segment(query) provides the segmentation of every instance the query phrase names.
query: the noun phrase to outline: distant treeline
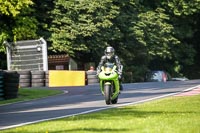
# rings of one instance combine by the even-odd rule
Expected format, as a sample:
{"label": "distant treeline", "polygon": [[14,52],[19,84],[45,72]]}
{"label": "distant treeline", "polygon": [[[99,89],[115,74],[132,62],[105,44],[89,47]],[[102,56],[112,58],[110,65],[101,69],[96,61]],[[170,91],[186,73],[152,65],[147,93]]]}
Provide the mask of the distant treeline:
{"label": "distant treeline", "polygon": [[[167,0],[108,0],[18,0],[12,1],[8,0],[0,1],[0,52],[5,54],[5,49],[3,45],[3,40],[12,41],[34,39],[41,37],[48,41],[48,48],[49,52],[64,53],[68,54],[79,62],[85,63],[90,62],[95,62],[97,66],[101,55],[104,54],[104,50],[106,46],[110,45],[114,47],[124,66],[124,72],[131,73],[131,81],[136,82],[143,81],[145,73],[150,70],[165,70],[173,76],[185,76],[191,79],[200,78],[200,64],[199,60],[200,56],[200,0],[175,0],[171,1]],[[4,66],[3,59],[1,59],[1,66]]]}

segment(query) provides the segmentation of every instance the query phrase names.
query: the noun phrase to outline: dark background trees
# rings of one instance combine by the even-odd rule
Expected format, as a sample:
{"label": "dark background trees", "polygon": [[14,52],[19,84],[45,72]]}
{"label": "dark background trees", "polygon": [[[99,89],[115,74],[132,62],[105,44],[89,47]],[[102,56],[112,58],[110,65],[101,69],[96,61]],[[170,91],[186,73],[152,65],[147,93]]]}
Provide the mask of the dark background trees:
{"label": "dark background trees", "polygon": [[39,37],[44,37],[48,42],[49,48],[49,52],[63,52],[71,56],[78,61],[85,63],[90,62],[95,62],[97,66],[100,57],[104,52],[105,47],[109,45],[113,46],[120,57],[124,66],[124,72],[132,72],[133,75],[131,81],[136,82],[143,81],[144,76],[147,71],[150,70],[162,69],[167,71],[173,76],[178,76],[182,75],[191,79],[200,77],[199,59],[200,53],[200,45],[199,32],[200,2],[196,0],[189,1],[185,0],[174,0],[170,2],[166,0],[162,1],[134,0],[126,0],[122,1],[118,0],[79,0],[75,1],[55,0],[45,0],[41,1],[37,0],[18,0],[17,4],[22,3],[19,9],[16,3],[9,2],[15,8],[11,10],[5,3],[0,3],[3,8],[0,11],[0,26],[2,27],[0,30],[0,52],[5,51],[2,45],[3,40],[8,40],[12,41],[28,39],[33,39]]}

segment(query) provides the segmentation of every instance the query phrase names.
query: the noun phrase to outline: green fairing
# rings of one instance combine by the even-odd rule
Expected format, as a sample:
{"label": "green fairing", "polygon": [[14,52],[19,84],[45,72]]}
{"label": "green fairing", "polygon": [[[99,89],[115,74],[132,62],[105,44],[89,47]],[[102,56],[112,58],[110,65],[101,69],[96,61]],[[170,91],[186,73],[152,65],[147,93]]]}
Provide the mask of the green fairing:
{"label": "green fairing", "polygon": [[105,95],[104,92],[104,84],[110,84],[114,83],[114,86],[115,90],[113,94],[112,95],[111,100],[115,99],[119,94],[119,84],[118,75],[115,70],[116,70],[116,66],[113,67],[111,72],[107,73],[104,71],[104,67],[102,67],[102,70],[98,76],[100,80],[100,88],[103,95]]}

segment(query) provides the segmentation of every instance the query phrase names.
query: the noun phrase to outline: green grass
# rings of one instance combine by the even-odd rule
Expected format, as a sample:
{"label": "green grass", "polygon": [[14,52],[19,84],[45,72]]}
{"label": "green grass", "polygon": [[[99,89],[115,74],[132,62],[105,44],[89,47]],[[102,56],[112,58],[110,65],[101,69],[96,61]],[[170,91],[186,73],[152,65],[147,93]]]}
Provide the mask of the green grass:
{"label": "green grass", "polygon": [[25,88],[20,88],[18,92],[18,97],[14,99],[4,100],[0,101],[0,105],[5,104],[17,102],[23,101],[27,101],[39,98],[41,98],[54,95],[59,94],[60,94],[63,92],[59,90],[53,90],[41,89],[33,88],[35,89],[31,88],[33,89]]}
{"label": "green grass", "polygon": [[5,133],[103,133],[150,133],[200,133],[200,95],[196,96],[186,97],[172,97],[142,104],[134,105],[115,109],[111,109],[95,113],[88,114],[50,121],[29,125],[1,131],[0,132]]}

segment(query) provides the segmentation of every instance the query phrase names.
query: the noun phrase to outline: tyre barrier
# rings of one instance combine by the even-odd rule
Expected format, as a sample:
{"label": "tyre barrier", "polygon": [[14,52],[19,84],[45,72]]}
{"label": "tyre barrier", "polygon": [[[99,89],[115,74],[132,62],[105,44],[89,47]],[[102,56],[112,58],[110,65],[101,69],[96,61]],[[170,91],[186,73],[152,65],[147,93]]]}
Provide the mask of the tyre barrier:
{"label": "tyre barrier", "polygon": [[4,75],[3,71],[0,71],[0,100],[4,100]]}
{"label": "tyre barrier", "polygon": [[5,99],[10,99],[17,98],[18,94],[19,82],[19,73],[18,75],[17,71],[6,71],[4,75],[4,95]]}
{"label": "tyre barrier", "polygon": [[17,72],[19,75],[19,87],[22,88],[27,87],[31,87],[31,72],[29,71],[17,71]]}
{"label": "tyre barrier", "polygon": [[99,83],[99,80],[97,75],[97,71],[86,71],[86,84],[89,85],[95,84]]}
{"label": "tyre barrier", "polygon": [[48,87],[49,87],[49,71],[45,71],[45,86]]}
{"label": "tyre barrier", "polygon": [[34,87],[44,87],[45,85],[44,80],[45,82],[45,72],[43,71],[31,71],[31,86]]}

